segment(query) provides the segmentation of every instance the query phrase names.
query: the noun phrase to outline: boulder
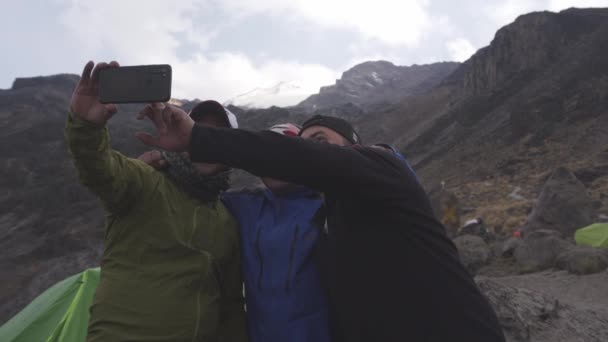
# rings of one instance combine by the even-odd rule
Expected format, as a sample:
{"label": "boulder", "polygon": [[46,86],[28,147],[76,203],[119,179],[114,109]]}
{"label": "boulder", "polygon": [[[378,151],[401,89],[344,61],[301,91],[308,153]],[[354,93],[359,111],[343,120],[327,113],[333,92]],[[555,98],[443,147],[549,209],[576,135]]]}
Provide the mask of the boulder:
{"label": "boulder", "polygon": [[458,249],[461,261],[470,274],[475,274],[480,268],[488,263],[492,255],[490,248],[483,239],[477,236],[469,235],[463,235],[452,240]]}
{"label": "boulder", "polygon": [[509,257],[513,256],[515,249],[523,243],[522,239],[518,238],[512,237],[503,242],[500,246],[501,246],[499,255],[503,257]]}
{"label": "boulder", "polygon": [[574,232],[579,228],[584,227],[593,223],[596,215],[596,209],[585,187],[576,177],[572,172],[562,166],[556,170],[544,185],[535,207],[529,217],[523,230],[527,233],[538,230],[550,229],[561,232],[564,237],[569,238],[574,236]]}
{"label": "boulder", "polygon": [[481,237],[485,242],[490,242],[494,240],[494,236],[488,231],[482,219],[481,218],[477,218],[466,223],[458,232],[458,236],[465,235],[472,235]]}
{"label": "boulder", "polygon": [[592,342],[608,341],[608,312],[589,308],[581,308],[566,304],[551,295],[501,284],[499,281],[479,276],[476,281],[480,289],[489,301],[496,313],[505,335],[507,341],[529,342],[533,341],[552,342],[562,342],[581,341]]}
{"label": "boulder", "polygon": [[445,228],[449,237],[455,237],[460,227],[461,217],[461,211],[459,201],[456,195],[452,192],[446,190],[442,183],[441,187],[435,187],[429,194],[434,211],[436,215]]}
{"label": "boulder", "polygon": [[553,230],[537,230],[525,235],[521,243],[517,244],[513,252],[513,255],[523,270],[527,272],[547,269],[555,266],[555,262],[559,254],[568,249],[574,245],[561,238],[560,232]]}
{"label": "boulder", "polygon": [[578,275],[597,273],[606,270],[608,267],[608,250],[586,246],[575,246],[565,251],[558,256],[556,260],[556,267],[574,274],[580,274]]}

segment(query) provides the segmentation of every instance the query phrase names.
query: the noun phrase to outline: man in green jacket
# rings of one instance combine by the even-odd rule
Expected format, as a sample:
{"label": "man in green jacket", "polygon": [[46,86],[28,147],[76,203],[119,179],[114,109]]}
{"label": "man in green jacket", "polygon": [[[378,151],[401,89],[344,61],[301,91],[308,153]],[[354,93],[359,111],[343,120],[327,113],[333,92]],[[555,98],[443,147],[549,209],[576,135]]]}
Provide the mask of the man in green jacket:
{"label": "man in green jacket", "polygon": [[[107,220],[100,281],[92,306],[87,341],[246,341],[245,315],[243,305],[238,233],[235,221],[217,198],[218,193],[227,187],[227,167],[217,164],[190,163],[188,157],[177,154],[165,154],[170,168],[162,174],[139,160],[126,157],[111,148],[106,123],[117,110],[116,106],[100,104],[98,94],[99,70],[118,66],[117,62],[95,64],[90,61],[85,67],[81,78],[73,94],[66,129],[68,145],[82,183],[98,196],[107,212]],[[233,127],[229,112],[214,101],[206,101],[192,111],[191,116],[200,124],[217,127]]]}

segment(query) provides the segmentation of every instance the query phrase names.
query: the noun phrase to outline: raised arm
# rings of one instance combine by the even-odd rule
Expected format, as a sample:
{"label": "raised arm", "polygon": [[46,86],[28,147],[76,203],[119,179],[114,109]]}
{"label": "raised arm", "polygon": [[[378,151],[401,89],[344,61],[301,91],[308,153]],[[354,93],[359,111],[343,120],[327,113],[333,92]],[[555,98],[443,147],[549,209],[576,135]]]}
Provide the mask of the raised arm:
{"label": "raised arm", "polygon": [[415,197],[418,193],[424,196],[424,192],[412,171],[404,164],[391,155],[374,149],[359,147],[344,147],[291,138],[270,132],[253,133],[246,130],[213,128],[195,125],[185,112],[167,105],[162,112],[149,110],[142,113],[153,121],[157,128],[158,137],[143,133],[137,136],[146,144],[169,150],[184,151],[189,149],[192,160],[202,162],[217,162],[246,170],[260,176],[267,176],[293,182],[326,192],[347,196],[363,196],[370,199],[390,199],[396,196],[406,196]]}
{"label": "raised arm", "polygon": [[143,174],[146,167],[144,163],[127,157],[116,151],[111,149],[107,127],[99,126],[83,120],[70,113],[67,120],[65,133],[70,153],[82,184],[99,197],[104,207],[108,212],[115,213],[126,212],[135,201],[143,188]]}
{"label": "raised arm", "polygon": [[234,130],[215,129],[196,125],[192,130],[190,149],[191,158],[196,161],[207,162],[218,162],[246,170],[259,176],[273,177],[308,186],[321,191],[338,193],[350,196],[365,196],[371,198],[385,198],[387,194],[413,187],[420,187],[414,175],[408,167],[389,154],[371,148],[332,145],[282,136],[271,132],[256,133],[243,130]]}
{"label": "raised arm", "polygon": [[142,175],[146,167],[144,163],[128,158],[110,148],[109,137],[106,122],[117,111],[115,105],[104,105],[99,102],[97,82],[100,69],[119,66],[116,62],[99,64],[93,69],[93,62],[89,62],[85,67],[81,78],[73,94],[70,107],[70,113],[67,119],[65,134],[70,152],[82,183],[86,186],[100,198],[107,211],[117,213],[127,210],[134,201],[142,188]]}

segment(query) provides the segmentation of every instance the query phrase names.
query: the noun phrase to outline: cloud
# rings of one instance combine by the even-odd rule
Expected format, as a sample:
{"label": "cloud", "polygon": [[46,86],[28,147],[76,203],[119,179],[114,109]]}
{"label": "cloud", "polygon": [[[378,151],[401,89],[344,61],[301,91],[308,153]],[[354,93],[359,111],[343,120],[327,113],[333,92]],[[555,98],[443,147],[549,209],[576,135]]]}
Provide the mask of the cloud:
{"label": "cloud", "polygon": [[465,60],[478,48],[488,43],[496,30],[514,20],[517,16],[531,11],[548,9],[558,11],[569,7],[608,6],[608,0],[508,0],[500,1],[470,0],[458,2],[443,0],[375,0],[371,1],[333,0],[175,0],[170,3],[164,0],[131,1],[115,0],[52,0],[35,7],[25,2],[11,2],[0,14],[0,35],[7,51],[20,51],[6,56],[8,63],[15,66],[0,72],[3,84],[9,84],[14,77],[63,72],[76,72],[87,59],[102,60],[115,59],[126,65],[168,63],[174,67],[174,95],[178,97],[216,98],[221,101],[258,87],[270,87],[280,82],[295,82],[312,93],[322,86],[332,84],[341,73],[359,62],[382,59],[400,64],[425,63],[448,59]]}
{"label": "cloud", "polygon": [[[318,64],[309,64],[292,61],[277,60],[271,58],[258,65],[253,64],[249,57],[239,52],[227,51],[212,53],[205,52],[204,48],[213,37],[204,34],[195,24],[195,17],[204,6],[204,2],[183,0],[174,1],[170,4],[164,1],[156,0],[147,1],[145,6],[118,0],[108,0],[102,4],[85,1],[71,1],[61,19],[76,47],[71,53],[82,55],[83,65],[87,58],[104,59],[115,59],[126,65],[167,63],[173,66],[173,96],[183,98],[213,98],[222,101],[256,87],[270,87],[282,81],[296,81],[307,91],[314,94],[321,86],[333,83],[337,75],[335,71]],[[177,51],[183,45],[183,41],[199,43],[194,51],[185,58],[179,58]],[[186,37],[181,40],[177,37]]]}
{"label": "cloud", "polygon": [[202,55],[198,55],[188,61],[181,61],[173,64],[175,81],[174,86],[174,93],[186,98],[215,98],[224,101],[236,95],[258,87],[271,87],[282,81],[288,82],[293,81],[297,82],[304,92],[311,94],[317,92],[321,86],[333,83],[339,74],[321,65],[306,64],[290,61],[271,60],[261,65],[253,65],[246,56],[236,53],[221,53],[209,58]]}
{"label": "cloud", "polygon": [[487,3],[484,7],[484,12],[495,24],[498,28],[514,21],[520,15],[530,12],[545,9],[546,4],[527,0],[505,0],[507,1],[502,1],[496,4],[491,4]]}
{"label": "cloud", "polygon": [[466,60],[472,56],[476,51],[475,47],[466,39],[462,38],[458,38],[447,42],[446,46],[449,52],[451,59],[455,61],[462,62]]}
{"label": "cloud", "polygon": [[223,5],[232,13],[237,13],[242,16],[249,16],[261,13],[269,13],[282,16],[287,16],[296,21],[304,21],[323,28],[336,29],[357,30],[364,38],[378,40],[390,46],[417,46],[426,31],[433,28],[434,19],[427,11],[428,0],[385,0],[363,1],[341,0],[293,0],[289,1],[279,0],[260,0],[256,1],[242,0],[222,0]]}

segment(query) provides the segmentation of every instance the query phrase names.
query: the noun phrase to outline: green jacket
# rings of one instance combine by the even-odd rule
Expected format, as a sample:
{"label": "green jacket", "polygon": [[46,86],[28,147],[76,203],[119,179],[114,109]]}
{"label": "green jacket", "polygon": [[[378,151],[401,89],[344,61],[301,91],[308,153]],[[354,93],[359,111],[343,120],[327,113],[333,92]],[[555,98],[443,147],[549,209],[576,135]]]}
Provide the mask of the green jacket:
{"label": "green jacket", "polygon": [[179,189],[162,173],[138,160],[129,158],[110,148],[108,130],[74,117],[70,113],[66,127],[66,135],[71,154],[82,183],[98,196],[107,212],[105,236],[105,248],[101,265],[100,282],[92,305],[87,341],[246,341],[245,313],[243,305],[238,232],[236,223],[221,202],[204,203],[191,197]]}

